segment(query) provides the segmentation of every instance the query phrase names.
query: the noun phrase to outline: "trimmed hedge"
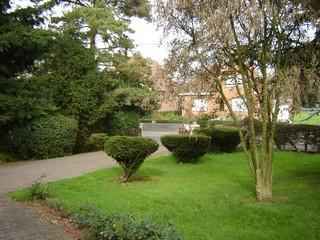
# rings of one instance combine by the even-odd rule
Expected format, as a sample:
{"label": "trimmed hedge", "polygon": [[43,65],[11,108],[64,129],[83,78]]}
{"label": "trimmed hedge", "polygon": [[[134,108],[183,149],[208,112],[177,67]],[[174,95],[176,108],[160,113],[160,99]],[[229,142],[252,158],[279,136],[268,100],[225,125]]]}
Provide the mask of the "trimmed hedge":
{"label": "trimmed hedge", "polygon": [[88,234],[87,239],[96,240],[157,240],[183,240],[183,237],[178,233],[173,225],[169,224],[165,224],[161,225],[154,222],[148,219],[141,220],[131,215],[124,214],[120,215],[120,214],[107,215],[103,213],[99,210],[91,207],[92,208],[81,209],[81,212],[74,216],[73,215],[73,220],[83,227],[87,227],[89,230]]}
{"label": "trimmed hedge", "polygon": [[86,145],[87,145],[87,150],[90,151],[100,151],[104,150],[104,145],[107,139],[108,139],[108,135],[105,133],[93,133],[89,138]]}
{"label": "trimmed hedge", "polygon": [[210,144],[210,137],[204,136],[196,136],[176,135],[167,135],[161,137],[161,143],[171,152],[176,156],[178,162],[191,163],[196,163],[199,159],[199,157],[203,156],[207,151]]}
{"label": "trimmed hedge", "polygon": [[105,152],[109,155],[114,158],[123,169],[124,173],[122,179],[124,182],[128,181],[131,176],[137,171],[144,161],[146,157],[147,157],[153,153],[158,149],[159,145],[153,140],[148,138],[138,137],[115,136],[108,139],[105,144]]}
{"label": "trimmed hedge", "polygon": [[235,151],[237,147],[240,143],[240,138],[239,131],[237,128],[233,127],[227,127],[217,126],[215,127],[210,127],[202,129],[196,129],[195,128],[194,133],[211,137],[210,151],[217,152],[231,152]]}
{"label": "trimmed hedge", "polygon": [[10,139],[12,152],[16,153],[20,159],[44,159],[56,157],[60,157],[74,153],[72,152],[75,145],[78,127],[77,121],[68,117],[58,115],[56,116],[50,116],[41,118],[33,121],[29,124],[27,126],[14,128],[10,135]]}
{"label": "trimmed hedge", "polygon": [[295,124],[278,124],[276,128],[275,137],[275,143],[280,150],[291,150],[307,152],[320,152],[320,126],[315,125]]}

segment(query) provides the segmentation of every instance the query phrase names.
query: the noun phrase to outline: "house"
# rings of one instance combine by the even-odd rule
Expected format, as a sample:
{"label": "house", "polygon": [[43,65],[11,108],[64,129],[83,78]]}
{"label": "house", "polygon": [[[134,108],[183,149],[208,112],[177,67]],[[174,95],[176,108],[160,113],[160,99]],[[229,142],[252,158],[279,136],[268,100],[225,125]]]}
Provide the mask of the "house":
{"label": "house", "polygon": [[[160,65],[154,65],[153,72],[154,79],[157,79],[156,83],[161,99],[161,106],[159,112],[172,111],[180,112],[182,116],[189,118],[199,117],[205,115],[215,118],[220,118],[222,119],[230,117],[229,110],[218,92],[214,87],[212,79],[201,76],[186,83],[181,84],[168,80],[164,71]],[[221,71],[220,74],[222,89],[233,111],[238,117],[243,118],[247,116],[247,109],[245,103],[240,95],[242,94],[243,90],[241,76],[235,74],[231,71],[227,70],[225,71]],[[290,104],[286,100],[280,107],[278,120],[282,122],[288,122],[290,115]]]}

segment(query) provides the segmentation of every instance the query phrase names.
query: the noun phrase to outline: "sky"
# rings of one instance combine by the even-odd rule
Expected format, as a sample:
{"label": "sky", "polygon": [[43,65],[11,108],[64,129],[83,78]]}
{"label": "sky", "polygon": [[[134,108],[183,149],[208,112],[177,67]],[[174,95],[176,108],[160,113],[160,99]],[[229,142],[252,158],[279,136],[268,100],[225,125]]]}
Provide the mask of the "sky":
{"label": "sky", "polygon": [[[162,31],[157,29],[156,24],[151,22],[148,22],[144,20],[139,18],[133,17],[130,26],[135,32],[129,35],[134,41],[136,47],[135,51],[141,53],[143,57],[149,58],[162,64],[164,60],[168,55],[168,49],[165,45],[161,45]],[[14,0],[13,3],[14,8],[21,8],[26,7],[30,5],[30,0]],[[57,8],[54,10],[55,14],[60,15],[63,9]]]}
{"label": "sky", "polygon": [[136,50],[140,52],[144,56],[152,59],[162,64],[164,60],[168,55],[168,49],[165,45],[161,45],[161,41],[163,34],[161,30],[157,29],[155,23],[149,23],[142,19],[137,18],[133,18],[130,27],[136,32],[130,35],[134,41],[137,47]]}

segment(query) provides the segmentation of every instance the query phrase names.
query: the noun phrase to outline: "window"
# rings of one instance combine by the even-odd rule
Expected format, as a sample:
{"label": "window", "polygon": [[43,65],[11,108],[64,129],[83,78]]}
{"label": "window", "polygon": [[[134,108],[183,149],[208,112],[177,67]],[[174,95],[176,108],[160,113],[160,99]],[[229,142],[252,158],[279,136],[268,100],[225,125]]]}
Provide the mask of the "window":
{"label": "window", "polygon": [[193,99],[192,112],[207,112],[208,110],[208,101],[205,99],[195,99],[194,101]]}
{"label": "window", "polygon": [[242,85],[242,79],[240,75],[236,75],[232,76],[228,76],[230,77],[226,78],[225,83],[226,86],[229,87],[235,87],[237,85]]}
{"label": "window", "polygon": [[231,100],[231,107],[234,112],[247,112],[247,109],[245,104],[242,98],[238,97],[240,98],[235,98]]}

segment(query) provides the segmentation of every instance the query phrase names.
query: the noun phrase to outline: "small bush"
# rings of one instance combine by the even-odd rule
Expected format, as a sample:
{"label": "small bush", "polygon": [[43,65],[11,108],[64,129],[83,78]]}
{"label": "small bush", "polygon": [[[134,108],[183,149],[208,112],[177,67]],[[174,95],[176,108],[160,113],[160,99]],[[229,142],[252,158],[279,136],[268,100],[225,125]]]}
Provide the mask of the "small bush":
{"label": "small bush", "polygon": [[211,137],[210,151],[217,152],[230,152],[235,151],[237,147],[240,143],[240,137],[238,129],[234,127],[227,127],[218,126],[214,127],[210,127],[202,129],[198,129],[194,132],[197,134],[203,135]]}
{"label": "small bush", "polygon": [[124,182],[128,181],[131,176],[135,173],[144,161],[145,158],[153,153],[158,149],[159,145],[153,140],[148,138],[138,137],[115,136],[108,139],[105,144],[105,149],[106,153],[115,159],[123,169],[124,173],[122,179]]}
{"label": "small bush", "polygon": [[210,137],[204,136],[195,136],[175,135],[167,135],[161,137],[161,143],[171,152],[175,155],[178,161],[178,162],[193,163],[197,162],[199,158],[200,157],[206,153],[210,144]]}
{"label": "small bush", "polygon": [[131,136],[140,136],[141,134],[140,127],[139,129],[140,118],[139,114],[138,114],[134,112],[118,112],[113,115],[113,116],[109,125],[110,132],[112,135]]}
{"label": "small bush", "polygon": [[199,118],[197,121],[198,125],[199,123],[200,128],[204,128],[208,127],[209,120],[212,118],[208,115],[204,115],[200,117]]}
{"label": "small bush", "polygon": [[49,189],[47,184],[42,183],[42,178],[43,180],[44,176],[41,176],[40,178],[36,180],[28,190],[28,200],[33,200],[31,201],[38,200],[46,200],[49,196]]}
{"label": "small bush", "polygon": [[97,209],[95,208],[88,208],[84,209],[81,209],[80,213],[77,214],[74,219],[77,223],[83,226],[89,227],[89,233],[86,239],[95,240],[108,240],[112,239],[131,240],[181,240],[183,239],[176,230],[171,224],[161,225],[157,224],[152,221],[146,219],[140,220],[130,215],[121,215],[117,214],[111,215],[106,215]]}
{"label": "small bush", "polygon": [[73,153],[73,149],[75,145],[77,130],[78,129],[76,120],[63,116],[50,116],[35,120],[26,126],[13,129],[10,140],[12,145],[12,151],[18,155],[22,159],[44,159],[68,155]]}
{"label": "small bush", "polygon": [[320,152],[320,126],[313,125],[295,124],[279,124],[276,126],[275,137],[275,142],[277,146],[280,150],[291,150],[309,152]]}
{"label": "small bush", "polygon": [[99,151],[104,150],[104,145],[108,137],[108,135],[104,133],[94,133],[93,135],[92,133],[87,142],[87,147],[88,151]]}

